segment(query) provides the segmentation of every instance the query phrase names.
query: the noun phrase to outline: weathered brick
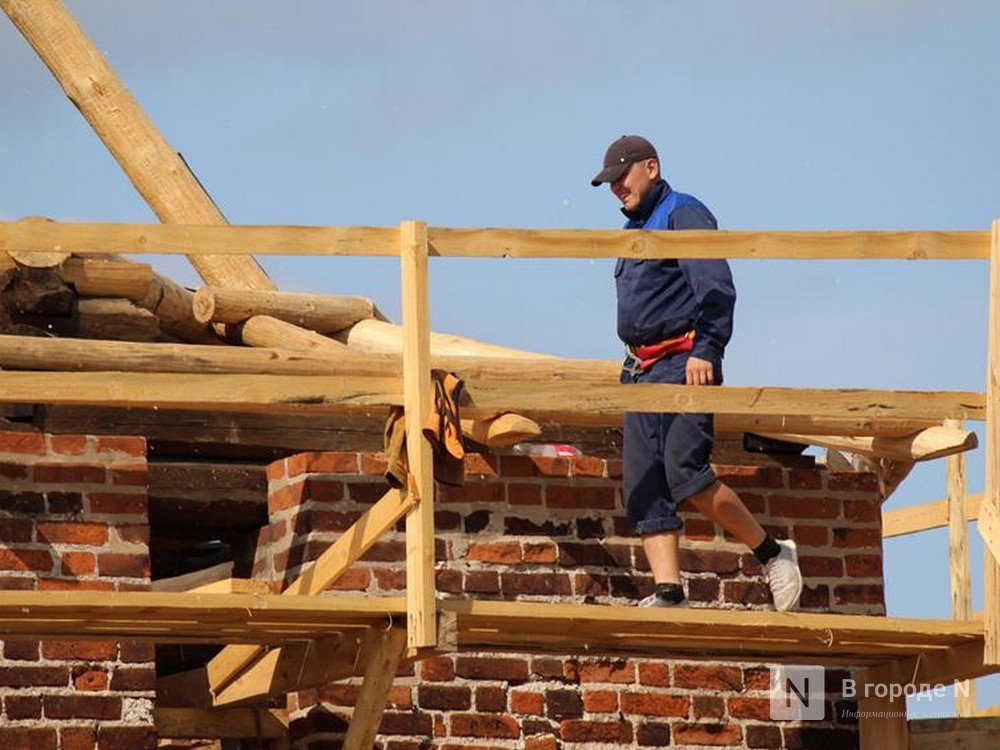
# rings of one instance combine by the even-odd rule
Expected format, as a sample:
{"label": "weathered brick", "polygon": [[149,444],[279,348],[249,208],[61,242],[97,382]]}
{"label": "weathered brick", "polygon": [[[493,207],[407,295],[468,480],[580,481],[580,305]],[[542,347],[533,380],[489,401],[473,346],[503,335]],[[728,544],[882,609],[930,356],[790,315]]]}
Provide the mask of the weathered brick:
{"label": "weathered brick", "polygon": [[799,564],[802,575],[809,577],[841,577],[843,574],[844,562],[841,558],[803,555],[799,557]]}
{"label": "weathered brick", "polygon": [[834,599],[837,604],[859,604],[884,605],[884,587],[880,584],[842,584],[834,587]]}
{"label": "weathered brick", "polygon": [[583,718],[583,702],[580,694],[574,690],[549,690],[546,694],[546,712],[549,717],[556,720],[575,718]]}
{"label": "weathered brick", "polygon": [[157,739],[155,729],[150,726],[143,727],[113,726],[101,725],[98,730],[98,739],[97,750],[154,750],[157,745]]}
{"label": "weathered brick", "polygon": [[817,469],[791,468],[788,473],[788,485],[789,489],[822,489],[822,475]]}
{"label": "weathered brick", "polygon": [[500,474],[505,477],[529,477],[533,476],[556,477],[565,477],[569,476],[570,462],[568,458],[559,458],[526,456],[502,455],[500,459]]}
{"label": "weathered brick", "polygon": [[499,658],[464,656],[460,656],[456,658],[455,668],[456,674],[461,677],[471,679],[516,681],[526,681],[529,675],[528,662],[526,658]]}
{"label": "weathered brick", "polygon": [[756,487],[763,488],[781,488],[785,484],[783,470],[777,467],[737,466],[733,465],[716,465],[714,469],[722,482],[732,488]]}
{"label": "weathered brick", "polygon": [[30,467],[24,464],[0,462],[0,478],[14,480],[20,480],[27,479],[30,473]]}
{"label": "weathered brick", "polygon": [[510,709],[513,713],[531,715],[544,715],[545,699],[543,694],[539,692],[532,692],[519,690],[515,690],[510,693]]}
{"label": "weathered brick", "polygon": [[67,687],[69,683],[70,672],[67,666],[45,666],[10,665],[0,667],[0,685],[7,687],[25,688],[30,687]]}
{"label": "weathered brick", "polygon": [[853,730],[821,727],[787,727],[784,734],[785,747],[791,750],[811,750],[815,748],[823,748],[823,750],[857,750],[858,736]]}
{"label": "weathered brick", "polygon": [[466,550],[465,559],[493,564],[510,565],[520,563],[522,559],[521,545],[517,542],[471,542]]}
{"label": "weathered brick", "polygon": [[563,596],[569,596],[572,592],[570,579],[567,574],[547,573],[501,573],[501,590],[506,595]]}
{"label": "weathered brick", "polygon": [[12,513],[20,513],[37,515],[43,513],[45,502],[43,493],[30,491],[1,491],[0,496],[0,510]]}
{"label": "weathered brick", "polygon": [[586,690],[583,694],[583,705],[585,710],[589,713],[613,713],[618,711],[618,693],[612,690]]}
{"label": "weathered brick", "polygon": [[[678,744],[705,745],[715,746],[738,745],[742,742],[742,730],[740,725],[711,723],[692,723],[680,722],[672,725],[674,741]],[[824,747],[820,744],[815,747]]]}
{"label": "weathered brick", "polygon": [[465,737],[475,737],[491,739],[517,739],[521,734],[521,726],[517,719],[511,715],[493,714],[467,714],[457,713],[450,716],[451,732],[454,736]]}
{"label": "weathered brick", "polygon": [[471,707],[472,694],[470,688],[466,686],[422,685],[418,687],[418,695],[417,700],[420,707],[426,709],[468,711]]}
{"label": "weathered brick", "polygon": [[700,690],[728,690],[739,691],[743,689],[742,672],[740,668],[735,666],[715,665],[677,664],[673,670],[674,686],[676,687]]}
{"label": "weathered brick", "polygon": [[136,494],[101,492],[87,492],[86,497],[91,512],[97,514],[131,515],[144,516],[148,513],[148,501],[145,494]]}
{"label": "weathered brick", "polygon": [[570,509],[589,509],[614,510],[616,502],[616,492],[613,487],[597,486],[572,486],[548,485],[545,489],[545,505],[551,508]]}
{"label": "weathered brick", "polygon": [[553,564],[557,561],[559,552],[557,546],[550,542],[525,542],[522,546],[522,554],[524,563],[537,564]]}
{"label": "weathered brick", "polygon": [[46,497],[49,514],[78,514],[82,512],[83,508],[83,494],[79,492],[65,491],[51,491],[46,493]]}
{"label": "weathered brick", "polygon": [[56,750],[57,744],[56,728],[46,727],[22,727],[0,726],[0,746],[7,750]]}
{"label": "weathered brick", "polygon": [[542,485],[538,484],[529,484],[511,483],[507,485],[507,500],[510,505],[540,505],[542,502]]}
{"label": "weathered brick", "polygon": [[0,543],[6,546],[12,544],[27,543],[31,541],[32,537],[32,530],[33,526],[31,522],[25,519],[13,518],[0,518]]}
{"label": "weathered brick", "polygon": [[638,679],[640,684],[648,686],[668,687],[670,684],[670,669],[667,664],[658,662],[643,662],[638,664]]}
{"label": "weathered brick", "polygon": [[692,698],[692,712],[695,719],[720,719],[725,716],[726,706],[725,700],[721,696],[705,695],[694,695]]}
{"label": "weathered brick", "polygon": [[881,515],[881,507],[877,499],[875,498],[869,500],[844,500],[844,518],[851,521],[860,522],[876,522],[880,521]]}
{"label": "weathered brick", "polygon": [[426,713],[409,711],[405,712],[393,711],[385,711],[378,731],[383,734],[404,735],[430,735],[433,727],[432,715]]}
{"label": "weathered brick", "polygon": [[94,750],[96,743],[96,727],[86,726],[63,726],[59,728],[60,746],[60,750]]}
{"label": "weathered brick", "polygon": [[152,662],[155,658],[155,647],[152,643],[133,641],[124,641],[120,644],[121,654],[120,658],[123,663],[131,663]]}
{"label": "weathered brick", "polygon": [[567,663],[567,668],[573,670],[579,682],[588,683],[601,683],[630,684],[636,682],[636,666],[634,661],[619,659],[601,659],[585,661],[572,660]]}
{"label": "weathered brick", "polygon": [[505,517],[504,522],[505,534],[512,536],[536,536],[559,537],[569,536],[573,533],[572,524],[568,522],[555,522],[551,520],[537,521],[529,519],[514,517]]}
{"label": "weathered brick", "polygon": [[88,440],[86,436],[80,435],[53,435],[49,437],[51,452],[56,454],[76,456],[86,453]]}
{"label": "weathered brick", "polygon": [[7,571],[24,571],[49,572],[53,570],[54,563],[52,554],[47,550],[15,548],[0,548],[0,570]]}
{"label": "weathered brick", "polygon": [[671,745],[671,737],[669,724],[652,722],[646,722],[639,725],[636,730],[636,743],[642,747],[662,747]]}
{"label": "weathered brick", "polygon": [[0,453],[11,453],[41,455],[46,453],[46,443],[44,434],[29,432],[0,432]]}
{"label": "weathered brick", "polygon": [[830,591],[827,585],[812,586],[804,585],[800,601],[800,608],[807,609],[829,609],[830,603]]}
{"label": "weathered brick", "polygon": [[40,696],[18,695],[8,695],[3,698],[4,709],[6,713],[7,719],[12,721],[41,718],[42,712],[42,701]]}
{"label": "weathered brick", "polygon": [[740,554],[720,550],[702,549],[696,549],[681,547],[679,557],[680,565],[683,570],[691,572],[710,572],[720,574],[729,574],[736,573],[740,566]]}
{"label": "weathered brick", "polygon": [[620,694],[621,709],[623,713],[656,716],[688,717],[690,709],[690,697],[686,696],[665,695],[661,693],[641,692],[624,692]]}
{"label": "weathered brick", "polygon": [[761,725],[749,724],[745,726],[746,743],[748,748],[782,748],[782,740],[780,728],[772,724]]}
{"label": "weathered brick", "polygon": [[729,712],[732,717],[742,719],[750,719],[765,722],[770,720],[770,699],[741,696],[733,696],[728,698],[727,703]]}
{"label": "weathered brick", "polygon": [[833,546],[837,548],[860,548],[881,549],[882,536],[880,529],[874,529],[843,527],[833,528]]}
{"label": "weathered brick", "polygon": [[36,464],[33,468],[33,481],[41,483],[104,484],[107,478],[107,470],[102,466],[96,466],[81,464]]}
{"label": "weathered brick", "polygon": [[17,661],[39,661],[39,641],[26,639],[9,639],[3,642],[3,651],[5,659]]}
{"label": "weathered brick", "polygon": [[[537,736],[533,737],[526,737],[524,744],[524,750],[559,750],[560,746],[557,740],[552,736]],[[526,730],[524,734],[529,734]]]}
{"label": "weathered brick", "polygon": [[97,668],[77,667],[73,669],[73,684],[78,691],[102,691],[107,689],[109,681],[107,671]]}
{"label": "weathered brick", "polygon": [[144,667],[117,667],[112,674],[110,684],[111,690],[128,692],[139,691],[151,691],[156,689],[156,673],[153,666]]}
{"label": "weathered brick", "polygon": [[770,595],[768,587],[760,581],[723,581],[723,598],[725,602],[749,605],[762,605],[770,602]]}
{"label": "weathered brick", "polygon": [[148,578],[151,574],[148,554],[118,553],[103,553],[98,555],[98,568],[100,576],[114,577]]}
{"label": "weathered brick", "polygon": [[345,483],[341,481],[334,481],[310,476],[302,485],[302,502],[312,501],[318,503],[337,503],[345,499],[347,492]]}
{"label": "weathered brick", "polygon": [[[449,681],[455,678],[455,665],[452,657],[443,656],[439,657],[432,657],[419,662],[420,673],[422,680],[429,681]],[[474,666],[470,669],[476,670],[478,668]]]}
{"label": "weathered brick", "polygon": [[873,493],[879,491],[879,484],[878,479],[873,473],[859,473],[837,472],[828,474],[827,479],[827,486],[828,490],[837,492],[844,491],[868,492]]}
{"label": "weathered brick", "polygon": [[836,519],[840,517],[841,511],[841,504],[839,500],[829,497],[771,495],[769,504],[770,514],[775,517],[794,518]]}
{"label": "weathered brick", "polygon": [[477,712],[502,712],[506,710],[507,698],[507,694],[504,688],[492,686],[483,686],[475,688],[475,707]]}
{"label": "weathered brick", "polygon": [[384,476],[388,468],[388,464],[384,453],[379,452],[377,453],[365,452],[360,455],[361,474],[365,475]]}
{"label": "weathered brick", "polygon": [[793,530],[792,539],[793,537],[798,546],[812,546],[816,547],[827,546],[830,540],[830,532],[828,528],[820,526],[810,526],[796,525]]}
{"label": "weathered brick", "polygon": [[145,457],[147,451],[145,438],[141,437],[125,436],[99,436],[97,440],[97,451],[101,453],[108,453],[123,454],[134,457]]}
{"label": "weathered brick", "polygon": [[108,525],[104,523],[64,522],[42,522],[37,525],[38,540],[53,544],[72,544],[94,546],[102,546],[108,541]]}
{"label": "weathered brick", "polygon": [[613,743],[632,743],[633,735],[631,723],[623,721],[608,722],[585,720],[566,720],[560,723],[560,735],[565,742]]}
{"label": "weathered brick", "polygon": [[64,695],[54,695],[45,697],[44,712],[47,719],[97,719],[116,720],[121,717],[121,700],[118,696]]}
{"label": "weathered brick", "polygon": [[880,555],[846,555],[844,561],[846,566],[847,574],[852,577],[862,577],[881,578],[883,573],[882,558]]}
{"label": "weathered brick", "polygon": [[714,522],[704,519],[689,518],[685,519],[684,532],[684,538],[690,541],[711,541],[715,539],[717,531]]}

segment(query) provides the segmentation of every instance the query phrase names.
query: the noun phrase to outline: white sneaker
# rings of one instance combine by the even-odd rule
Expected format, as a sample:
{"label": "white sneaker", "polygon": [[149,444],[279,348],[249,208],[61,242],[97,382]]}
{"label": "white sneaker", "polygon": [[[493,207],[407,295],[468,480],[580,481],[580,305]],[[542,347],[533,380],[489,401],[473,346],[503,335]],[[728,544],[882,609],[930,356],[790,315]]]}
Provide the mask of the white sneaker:
{"label": "white sneaker", "polygon": [[764,578],[770,589],[774,605],[775,611],[786,611],[794,608],[797,604],[801,595],[803,585],[801,573],[799,569],[797,551],[795,542],[790,540],[777,540],[780,550],[779,554],[767,562],[764,566]]}
{"label": "white sneaker", "polygon": [[688,601],[686,598],[676,603],[672,602],[653,593],[639,601],[637,606],[643,608],[663,608],[688,607]]}

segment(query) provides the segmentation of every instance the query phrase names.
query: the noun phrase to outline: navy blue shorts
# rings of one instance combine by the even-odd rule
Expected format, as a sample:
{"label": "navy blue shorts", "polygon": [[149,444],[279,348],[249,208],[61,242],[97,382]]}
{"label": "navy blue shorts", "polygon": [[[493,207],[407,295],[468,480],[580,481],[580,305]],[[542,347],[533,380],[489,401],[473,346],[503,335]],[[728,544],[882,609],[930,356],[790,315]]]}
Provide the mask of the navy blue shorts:
{"label": "navy blue shorts", "polygon": [[[714,442],[714,420],[711,414],[629,413],[624,416],[623,479],[627,514],[638,535],[645,535],[680,529],[684,525],[677,515],[678,505],[686,498],[703,490],[716,481],[716,476],[709,463]],[[626,372],[621,375],[621,383],[661,383],[684,384],[688,352],[662,358],[646,372],[636,376]],[[721,361],[713,363],[715,384],[722,384]]]}

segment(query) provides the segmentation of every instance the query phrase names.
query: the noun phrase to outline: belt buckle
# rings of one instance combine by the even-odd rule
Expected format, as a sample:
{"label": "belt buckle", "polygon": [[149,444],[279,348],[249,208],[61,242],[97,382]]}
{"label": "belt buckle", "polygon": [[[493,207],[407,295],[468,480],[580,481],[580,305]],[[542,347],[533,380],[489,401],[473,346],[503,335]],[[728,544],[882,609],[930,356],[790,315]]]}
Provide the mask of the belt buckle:
{"label": "belt buckle", "polygon": [[627,373],[633,375],[641,375],[644,371],[641,360],[633,353],[630,347],[626,345],[625,350],[625,358],[622,364],[622,370]]}

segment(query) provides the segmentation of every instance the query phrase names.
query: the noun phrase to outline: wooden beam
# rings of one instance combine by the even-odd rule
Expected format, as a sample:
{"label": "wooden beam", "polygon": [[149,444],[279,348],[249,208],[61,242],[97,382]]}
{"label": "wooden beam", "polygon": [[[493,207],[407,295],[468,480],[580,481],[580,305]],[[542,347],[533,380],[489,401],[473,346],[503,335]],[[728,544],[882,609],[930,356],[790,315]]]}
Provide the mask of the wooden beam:
{"label": "wooden beam", "polygon": [[407,641],[406,633],[400,629],[395,628],[378,632],[379,643],[374,655],[367,663],[362,684],[343,745],[344,750],[369,750],[372,746],[386,706],[400,660]]}
{"label": "wooden beam", "polygon": [[[949,526],[949,500],[940,500],[914,506],[882,511],[882,532],[883,538],[895,537],[941,527]],[[969,521],[977,519],[983,496],[982,492],[964,496],[963,504],[965,521]]]}
{"label": "wooden beam", "polygon": [[[86,119],[161,221],[180,224],[225,224],[225,219],[178,153],[170,146],[87,35],[60,0],[0,0],[0,5],[51,71],[68,97]],[[198,273],[209,283],[223,286],[266,289],[274,286],[252,257],[201,256],[189,256]],[[71,241],[62,243],[65,248],[83,252]]]}
{"label": "wooden beam", "polygon": [[260,579],[232,578],[231,577],[197,585],[187,590],[191,593],[205,594],[209,593],[266,595],[273,593],[268,581]]}
{"label": "wooden beam", "polygon": [[[430,256],[470,257],[601,258],[627,257],[634,258],[881,259],[984,259],[990,256],[988,232],[925,231],[909,232],[852,231],[813,232],[777,231],[718,231],[707,237],[695,231],[660,232],[627,230],[497,229],[461,229],[433,227],[428,229]],[[15,246],[25,251],[50,251],[69,246],[76,252],[143,254],[151,253],[219,256],[264,255],[288,256],[399,255],[397,228],[341,226],[212,226],[216,221],[206,220],[163,224],[65,223],[28,224],[0,221],[0,250]]]}
{"label": "wooden beam", "polygon": [[[315,596],[321,593],[366,552],[389,529],[415,505],[416,499],[411,494],[390,490],[331,545],[320,556],[315,562],[284,590],[282,596],[296,599],[299,595]],[[212,693],[217,695],[261,655],[261,649],[250,645],[227,646],[207,664],[207,683]]]}
{"label": "wooden beam", "polygon": [[[965,515],[966,487],[966,475],[965,456],[960,453],[946,457],[946,470],[948,494],[949,563],[952,609],[952,618],[964,620],[971,618],[971,582],[968,547],[968,526]],[[970,716],[974,713],[976,704],[974,682],[965,680],[955,694],[956,712],[961,716]],[[956,429],[962,429],[962,422],[948,420],[944,426]]]}
{"label": "wooden beam", "polygon": [[158,737],[176,739],[271,739],[286,736],[288,729],[288,713],[278,709],[232,708],[207,710],[190,708],[154,708],[153,719]]}
{"label": "wooden beam", "polygon": [[987,531],[983,534],[987,547],[984,557],[984,606],[985,658],[989,664],[1000,664],[1000,550],[1000,530],[995,525],[990,529],[990,522],[1000,522],[1000,312],[997,308],[1000,304],[1000,220],[994,220],[991,229],[991,244],[988,319],[988,357],[986,401],[986,473],[984,499],[980,514],[980,530],[984,531],[982,519],[986,519]]}
{"label": "wooden beam", "polygon": [[[955,418],[978,420],[984,418],[983,393],[941,392],[834,390],[725,386],[711,389],[669,384],[634,385],[582,383],[525,383],[510,381],[466,380],[471,405],[462,405],[466,417],[491,418],[503,412],[520,412],[546,420],[590,424],[588,414],[599,414],[599,420],[619,418],[625,411],[772,415],[844,418],[930,419]],[[0,372],[0,403],[94,404],[167,409],[215,409],[232,411],[357,413],[402,402],[402,382],[396,377],[334,378],[313,376],[160,374],[87,372]]]}
{"label": "wooden beam", "polygon": [[956,681],[984,676],[997,672],[997,666],[984,663],[983,640],[974,640],[944,649],[936,649],[856,671],[859,686],[865,683],[892,685],[942,685]]}
{"label": "wooden beam", "polygon": [[434,482],[432,447],[422,431],[432,412],[432,392],[430,348],[427,226],[418,222],[407,221],[400,224],[401,302],[403,321],[403,374],[406,441],[409,477],[408,492],[416,494],[419,502],[406,518],[406,554],[408,623],[407,644],[410,650],[433,646],[437,644],[434,565]]}
{"label": "wooden beam", "polygon": [[940,426],[928,427],[915,435],[901,438],[800,435],[788,433],[766,433],[765,437],[808,445],[814,445],[847,451],[873,457],[907,461],[923,461],[940,458],[975,449],[978,444],[976,434],[968,430]]}
{"label": "wooden beam", "polygon": [[1000,740],[1000,719],[985,717],[971,718],[961,718],[927,719],[917,719],[909,721],[910,741],[909,750],[939,750],[944,747],[953,750],[995,750]]}
{"label": "wooden beam", "polygon": [[204,569],[172,577],[156,579],[151,582],[151,590],[155,592],[184,592],[210,584],[230,579],[234,568],[234,561],[227,561]]}
{"label": "wooden beam", "polygon": [[193,301],[193,313],[196,320],[203,323],[215,322],[229,324],[240,323],[258,315],[270,316],[320,333],[332,333],[343,329],[361,320],[371,318],[376,314],[373,301],[362,297],[296,293],[267,290],[243,290],[206,286],[197,291]]}
{"label": "wooden beam", "polygon": [[[464,337],[444,333],[430,332],[430,347],[432,356],[439,357],[491,358],[502,361],[518,360],[542,362],[569,361],[534,352],[496,345]],[[402,351],[403,331],[401,327],[382,320],[369,319],[360,321],[335,336],[353,350],[373,354],[398,354]],[[618,361],[601,363],[600,374],[609,371],[612,381],[616,380],[620,365]],[[475,366],[473,362],[465,366]]]}
{"label": "wooden beam", "polygon": [[859,714],[858,723],[860,745],[858,750],[909,750],[909,740],[905,698],[901,696],[894,698],[888,695],[881,697],[874,694],[868,695],[859,694],[857,701]]}

